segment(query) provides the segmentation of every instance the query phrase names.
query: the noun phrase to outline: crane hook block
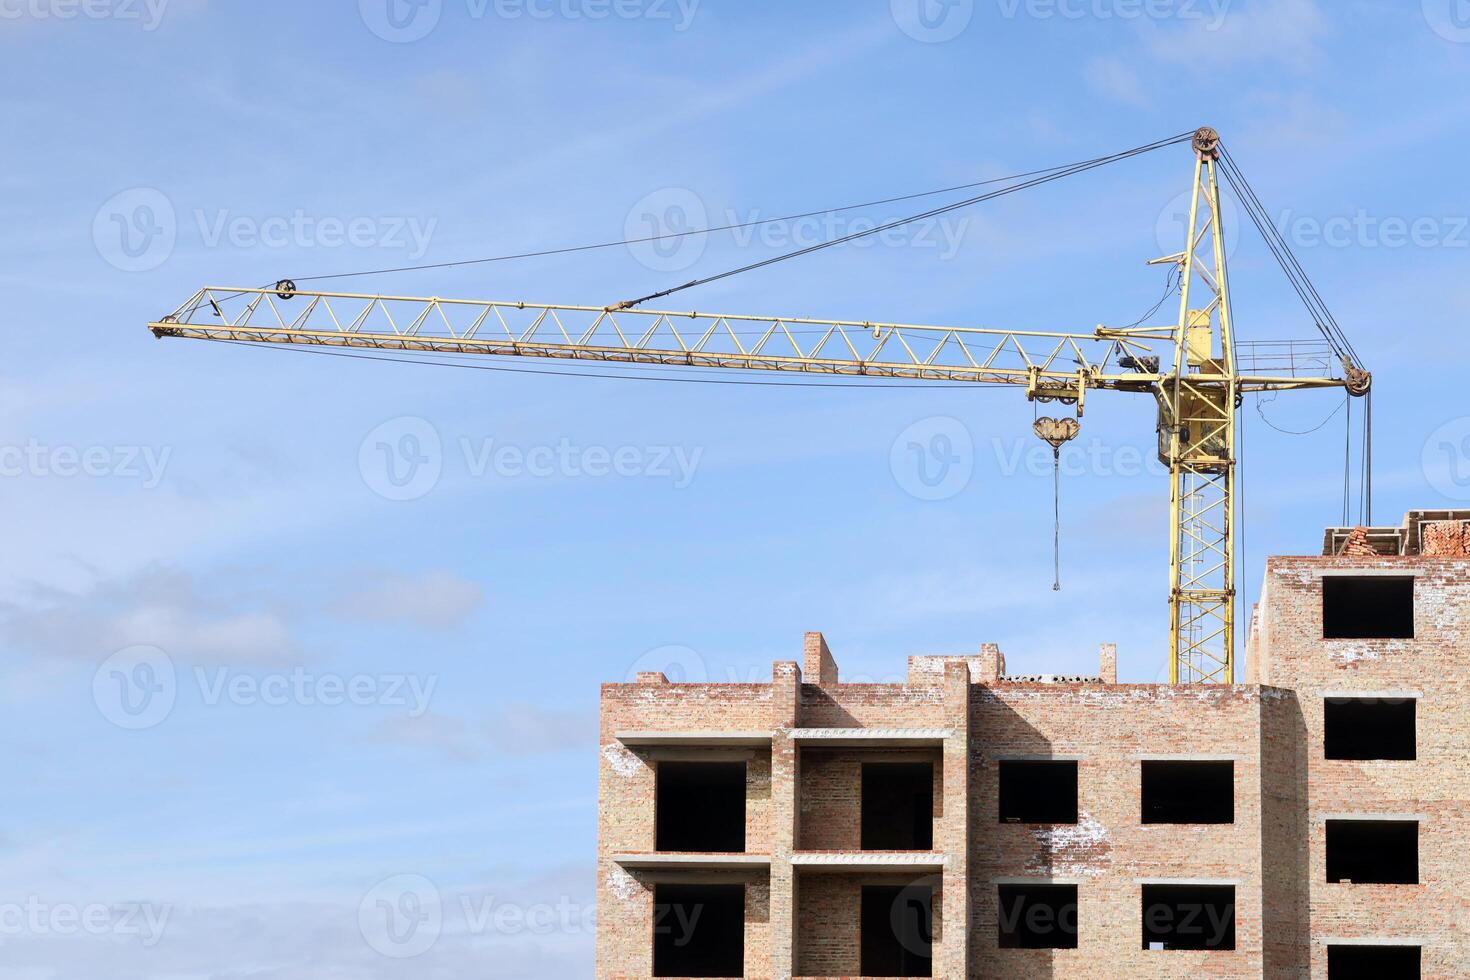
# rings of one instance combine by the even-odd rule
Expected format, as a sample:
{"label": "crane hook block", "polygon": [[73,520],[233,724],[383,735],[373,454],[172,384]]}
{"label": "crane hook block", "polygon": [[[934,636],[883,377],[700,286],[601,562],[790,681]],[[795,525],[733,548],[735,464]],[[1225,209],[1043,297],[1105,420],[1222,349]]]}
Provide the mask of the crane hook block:
{"label": "crane hook block", "polygon": [[1080,431],[1080,423],[1074,418],[1055,419],[1048,417],[1041,417],[1034,422],[1033,427],[1035,434],[1044,441],[1050,444],[1055,451],[1059,451],[1062,445],[1076,438]]}

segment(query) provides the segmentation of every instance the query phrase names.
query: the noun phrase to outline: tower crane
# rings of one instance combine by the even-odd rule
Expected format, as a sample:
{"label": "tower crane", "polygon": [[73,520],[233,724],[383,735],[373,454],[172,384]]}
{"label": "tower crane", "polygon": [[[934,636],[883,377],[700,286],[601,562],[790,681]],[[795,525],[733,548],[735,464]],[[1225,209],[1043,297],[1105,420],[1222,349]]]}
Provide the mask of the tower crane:
{"label": "tower crane", "polygon": [[[1059,404],[1077,417],[1038,418],[1035,432],[1057,449],[1076,436],[1089,391],[1122,391],[1145,396],[1155,401],[1159,460],[1168,467],[1170,491],[1168,610],[1171,684],[1235,682],[1237,414],[1246,393],[1342,387],[1352,397],[1369,393],[1372,376],[1357,363],[1351,348],[1281,238],[1274,241],[1258,219],[1264,212],[1212,128],[1205,127],[1157,145],[1189,142],[1193,158],[1186,236],[1179,252],[1149,261],[1178,269],[1178,316],[1172,324],[1071,332],[930,325],[646,309],[643,303],[687,287],[605,307],[306,290],[289,280],[257,288],[206,286],[148,328],[157,336],[259,344],[611,362],[629,364],[771,371],[1013,387],[1035,402]],[[1241,350],[1234,333],[1220,192],[1221,174],[1235,190],[1322,330],[1328,346],[1303,357],[1296,347]]]}

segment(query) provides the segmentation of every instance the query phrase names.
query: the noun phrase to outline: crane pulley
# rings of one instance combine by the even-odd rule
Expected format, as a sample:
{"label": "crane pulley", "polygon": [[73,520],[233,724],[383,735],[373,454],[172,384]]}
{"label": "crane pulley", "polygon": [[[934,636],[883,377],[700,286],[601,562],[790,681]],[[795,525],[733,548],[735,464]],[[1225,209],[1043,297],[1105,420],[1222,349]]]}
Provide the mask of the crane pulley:
{"label": "crane pulley", "polygon": [[[1170,472],[1170,683],[1233,682],[1235,674],[1235,521],[1238,408],[1249,392],[1336,388],[1362,396],[1372,383],[1299,266],[1283,264],[1339,362],[1255,359],[1244,371],[1236,352],[1218,181],[1222,173],[1242,197],[1250,191],[1213,130],[1205,126],[1190,137],[1194,160],[1186,238],[1180,252],[1151,261],[1178,269],[1178,318],[1169,325],[1046,331],[652,310],[641,306],[649,297],[602,307],[305,290],[289,279],[261,288],[205,286],[171,313],[148,325],[154,335],[244,343],[401,352],[423,358],[468,355],[747,370],[1015,387],[1035,402],[1074,405],[1076,418],[1037,418],[1035,430],[1056,452],[1078,434],[1088,391],[1120,391],[1148,395],[1155,403],[1159,457]],[[1075,173],[1134,152],[1057,170]],[[652,294],[660,297],[711,279]]]}

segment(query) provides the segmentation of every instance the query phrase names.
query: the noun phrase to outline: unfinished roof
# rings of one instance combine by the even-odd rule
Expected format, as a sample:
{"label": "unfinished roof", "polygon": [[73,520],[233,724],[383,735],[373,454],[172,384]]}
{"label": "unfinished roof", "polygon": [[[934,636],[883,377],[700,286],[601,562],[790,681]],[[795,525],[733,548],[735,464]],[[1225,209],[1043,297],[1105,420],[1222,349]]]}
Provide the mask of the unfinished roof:
{"label": "unfinished roof", "polygon": [[1374,554],[1388,556],[1470,557],[1470,510],[1413,510],[1406,512],[1402,526],[1330,527],[1325,529],[1322,555],[1327,556],[1370,556]]}

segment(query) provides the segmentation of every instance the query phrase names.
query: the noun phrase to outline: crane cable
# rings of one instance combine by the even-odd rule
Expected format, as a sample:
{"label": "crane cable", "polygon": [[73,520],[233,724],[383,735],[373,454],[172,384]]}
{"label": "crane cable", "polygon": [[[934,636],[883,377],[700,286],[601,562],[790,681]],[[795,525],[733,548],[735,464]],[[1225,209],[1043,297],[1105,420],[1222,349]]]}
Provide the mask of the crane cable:
{"label": "crane cable", "polygon": [[1316,326],[1338,356],[1351,358],[1356,365],[1358,358],[1355,350],[1280,231],[1271,220],[1268,212],[1230,153],[1221,143],[1221,170],[1240,200],[1247,214],[1313,319]]}
{"label": "crane cable", "polygon": [[[1222,142],[1221,147],[1221,169],[1262,238],[1311,316],[1317,328],[1339,359],[1359,370],[1363,367],[1355,349],[1281,232],[1271,220],[1269,214],[1237,163]],[[1372,503],[1372,401],[1370,387],[1365,393],[1360,479],[1359,520],[1371,523]],[[1351,405],[1347,411],[1347,441],[1344,464],[1344,524],[1350,517]]]}
{"label": "crane cable", "polygon": [[1187,133],[1170,138],[1076,164],[1009,186],[833,239],[682,284],[614,305],[611,310],[631,309],[655,299],[660,299],[681,291],[705,285],[859,239],[873,236],[913,222],[934,217],[1023,190],[1189,140],[1193,134]]}
{"label": "crane cable", "polygon": [[1087,160],[1044,168],[947,187],[848,205],[679,232],[670,232],[641,237],[531,251],[433,263],[315,275],[288,277],[298,283],[443,269],[568,254],[663,241],[749,228],[856,210],[946,194],[1046,175],[1106,160],[1111,158],[1094,158]]}

